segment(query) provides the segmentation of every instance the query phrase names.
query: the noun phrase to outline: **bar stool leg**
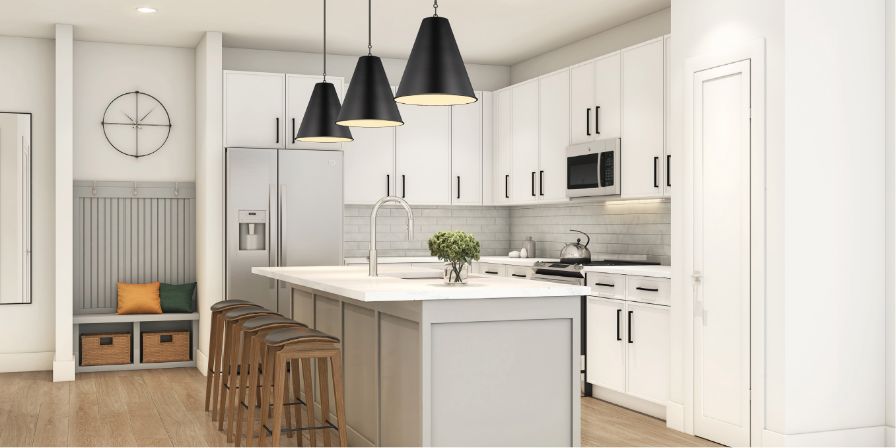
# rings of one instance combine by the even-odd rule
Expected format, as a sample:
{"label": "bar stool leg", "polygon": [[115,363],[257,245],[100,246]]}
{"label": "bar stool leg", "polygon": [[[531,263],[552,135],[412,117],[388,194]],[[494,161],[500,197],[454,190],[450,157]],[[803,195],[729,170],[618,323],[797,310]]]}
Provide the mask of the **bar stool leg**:
{"label": "bar stool leg", "polygon": [[206,412],[210,411],[210,407],[213,388],[213,379],[218,369],[217,363],[220,332],[220,312],[216,316],[213,312],[210,337],[209,353],[206,376],[205,410]]}
{"label": "bar stool leg", "polygon": [[228,388],[232,388],[229,379],[230,375],[236,374],[231,367],[232,359],[231,354],[235,343],[239,342],[234,340],[237,326],[234,322],[225,322],[225,341],[221,364],[222,366],[221,383],[219,389],[219,400],[216,413],[218,418],[218,427],[219,431],[223,431],[228,394]]}
{"label": "bar stool leg", "polygon": [[246,446],[249,447],[253,446],[257,432],[255,422],[255,414],[256,406],[260,409],[262,397],[259,395],[264,393],[264,388],[263,373],[258,372],[258,367],[262,362],[262,357],[264,348],[259,338],[255,337],[252,342],[253,346],[251,365],[255,366],[249,385],[249,396],[247,400],[248,409],[246,423],[247,432],[246,439]]}
{"label": "bar stool leg", "polygon": [[227,426],[225,431],[227,438],[227,442],[233,442],[233,436],[234,416],[235,408],[240,405],[237,400],[239,388],[238,383],[244,382],[245,374],[245,364],[240,364],[241,356],[240,352],[245,341],[241,330],[243,326],[239,323],[233,324],[233,337],[234,343],[229,354],[230,364],[230,370],[227,383],[228,384],[227,395],[225,401],[225,405],[220,423]]}
{"label": "bar stool leg", "polygon": [[[306,404],[309,426],[316,426],[316,418],[314,406],[313,383],[311,364],[310,359],[304,357],[301,358],[302,370],[302,378],[304,385],[305,400]],[[317,446],[316,437],[316,431],[312,429],[310,431],[310,444],[313,448]]]}
{"label": "bar stool leg", "polygon": [[[284,360],[285,366],[278,365],[278,369],[281,368],[283,369],[284,384],[283,387],[283,399],[284,407],[283,411],[285,414],[286,421],[288,426],[292,423],[292,405],[284,404],[290,402],[289,397],[290,393],[290,381],[288,380],[287,367],[289,364],[289,362]],[[287,434],[287,438],[292,438],[294,433],[290,431]]]}
{"label": "bar stool leg", "polygon": [[272,423],[271,429],[272,435],[272,446],[276,447],[280,447],[284,401],[284,389],[286,369],[286,365],[281,352],[274,354],[274,386],[273,395],[274,397]]}
{"label": "bar stool leg", "polygon": [[[292,359],[290,362],[292,380],[293,396],[293,400],[298,403],[301,399],[300,392],[300,378],[299,374],[300,364],[299,360]],[[302,411],[302,406],[297,404],[296,409],[295,422],[294,426],[298,428],[303,426]],[[303,440],[304,436],[302,431],[299,431],[295,434],[297,435],[296,446],[300,448],[304,444]]]}
{"label": "bar stool leg", "polygon": [[335,402],[337,415],[338,425],[339,444],[342,448],[347,446],[347,435],[344,404],[344,394],[343,375],[340,355],[338,351],[335,355],[330,356],[330,361],[332,365],[332,370]]}
{"label": "bar stool leg", "polygon": [[[329,420],[329,391],[327,365],[327,358],[317,358],[316,361],[318,369],[318,376],[319,392],[321,407],[321,414],[322,426],[327,424]],[[323,431],[323,440],[325,446],[331,446],[329,429],[325,428]]]}
{"label": "bar stool leg", "polygon": [[269,405],[272,400],[270,391],[274,378],[273,372],[274,364],[274,354],[270,348],[265,347],[263,371],[262,377],[263,379],[260,392],[262,397],[260,406],[261,408],[261,420],[259,424],[258,446],[264,446],[267,438],[267,432],[264,426],[268,424],[269,416]]}
{"label": "bar stool leg", "polygon": [[254,350],[254,336],[249,336],[247,340],[244,340],[244,347],[241,366],[244,366],[244,375],[240,375],[240,387],[237,402],[237,412],[234,439],[234,446],[240,446],[241,442],[244,416],[243,402],[247,403],[249,420],[247,426],[251,431],[252,426],[251,423],[254,416],[254,408],[256,396],[256,390],[258,370],[257,356]]}

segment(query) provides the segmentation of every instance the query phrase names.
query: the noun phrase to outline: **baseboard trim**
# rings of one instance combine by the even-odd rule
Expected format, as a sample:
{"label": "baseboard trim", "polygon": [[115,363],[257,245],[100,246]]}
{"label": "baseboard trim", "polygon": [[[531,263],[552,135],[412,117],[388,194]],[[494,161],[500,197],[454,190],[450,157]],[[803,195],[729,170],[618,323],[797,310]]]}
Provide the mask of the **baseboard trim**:
{"label": "baseboard trim", "polygon": [[599,399],[645,414],[649,415],[662,420],[666,418],[667,412],[664,405],[644,400],[637,397],[598,386],[592,384],[592,396]]}
{"label": "baseboard trim", "polygon": [[891,446],[896,446],[896,429],[892,426],[886,426],[886,446],[893,447]]}
{"label": "baseboard trim", "polygon": [[76,367],[74,358],[69,360],[59,361],[53,361],[52,365],[53,367],[53,382],[74,381],[75,379],[75,375]]}
{"label": "baseboard trim", "polygon": [[681,404],[669,401],[666,405],[666,426],[671,429],[681,432],[684,432],[684,406]]}
{"label": "baseboard trim", "polygon": [[208,362],[208,356],[198,349],[196,349],[195,354],[196,363],[196,367],[204,377],[207,373],[208,369],[207,370]]}
{"label": "baseboard trim", "polygon": [[768,430],[763,430],[762,446],[883,446],[886,442],[888,429],[893,430],[885,426],[868,427],[795,434],[783,434]]}
{"label": "baseboard trim", "polygon": [[53,361],[55,353],[51,351],[49,352],[8,353],[0,353],[0,373],[39,371],[47,371],[53,369]]}

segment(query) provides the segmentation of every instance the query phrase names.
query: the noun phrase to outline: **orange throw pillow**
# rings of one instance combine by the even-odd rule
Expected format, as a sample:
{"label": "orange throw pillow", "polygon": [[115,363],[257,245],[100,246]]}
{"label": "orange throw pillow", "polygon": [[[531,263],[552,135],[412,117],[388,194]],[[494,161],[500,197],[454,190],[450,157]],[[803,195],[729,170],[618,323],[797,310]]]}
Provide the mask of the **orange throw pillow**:
{"label": "orange throw pillow", "polygon": [[118,294],[117,314],[162,314],[162,310],[160,300],[160,282],[154,282],[142,284],[131,284],[118,282],[117,286]]}

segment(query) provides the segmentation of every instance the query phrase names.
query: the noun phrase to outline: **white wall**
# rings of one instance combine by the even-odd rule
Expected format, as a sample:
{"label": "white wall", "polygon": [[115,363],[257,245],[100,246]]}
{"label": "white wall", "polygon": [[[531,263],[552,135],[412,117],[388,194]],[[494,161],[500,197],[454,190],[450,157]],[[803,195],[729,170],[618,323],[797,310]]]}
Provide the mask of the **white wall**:
{"label": "white wall", "polygon": [[892,0],[886,2],[886,19],[887,47],[886,51],[887,77],[886,83],[887,139],[886,145],[888,159],[886,165],[887,189],[887,258],[887,287],[886,296],[887,300],[886,363],[886,407],[887,445],[892,446],[896,443],[896,386],[896,341],[896,284],[896,2]]}
{"label": "white wall", "polygon": [[669,33],[671,29],[671,8],[667,8],[634,20],[559,48],[550,51],[512,65],[510,71],[511,83],[515,84],[571,65],[598,57]]}
{"label": "white wall", "polygon": [[[322,55],[315,53],[292,52],[229,48],[224,48],[224,70],[234,70],[304,74],[320,74],[322,70]],[[506,66],[467,64],[468,73],[475,90],[493,91],[508,86],[510,82],[510,68]],[[327,59],[327,69],[328,75],[343,77],[348,85],[356,64],[358,56],[351,56],[328,54]],[[383,58],[383,64],[390,83],[397,86],[403,73],[407,61],[402,59]]]}
{"label": "white wall", "polygon": [[0,305],[0,371],[45,370],[51,369],[54,349],[54,169],[54,41],[46,39],[0,37],[0,61],[6,61],[0,73],[0,111],[29,112],[33,113],[33,217],[33,229],[33,304]]}
{"label": "white wall", "polygon": [[[193,181],[195,177],[195,91],[194,49],[156,46],[116,44],[78,41],[74,45],[75,139],[75,180]],[[135,90],[146,92],[158,98],[167,109],[172,123],[171,134],[165,145],[155,154],[137,159],[120,154],[106,140],[100,123],[108,103],[119,94]]]}

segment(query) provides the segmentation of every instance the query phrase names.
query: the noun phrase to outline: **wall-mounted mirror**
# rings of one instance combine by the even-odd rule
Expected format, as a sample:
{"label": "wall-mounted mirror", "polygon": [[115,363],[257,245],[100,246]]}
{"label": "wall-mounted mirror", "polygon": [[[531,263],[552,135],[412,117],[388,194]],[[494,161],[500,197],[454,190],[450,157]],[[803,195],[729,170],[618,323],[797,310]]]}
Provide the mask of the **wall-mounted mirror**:
{"label": "wall-mounted mirror", "polygon": [[31,113],[10,113],[0,112],[0,304],[20,304],[31,303],[31,118]]}

